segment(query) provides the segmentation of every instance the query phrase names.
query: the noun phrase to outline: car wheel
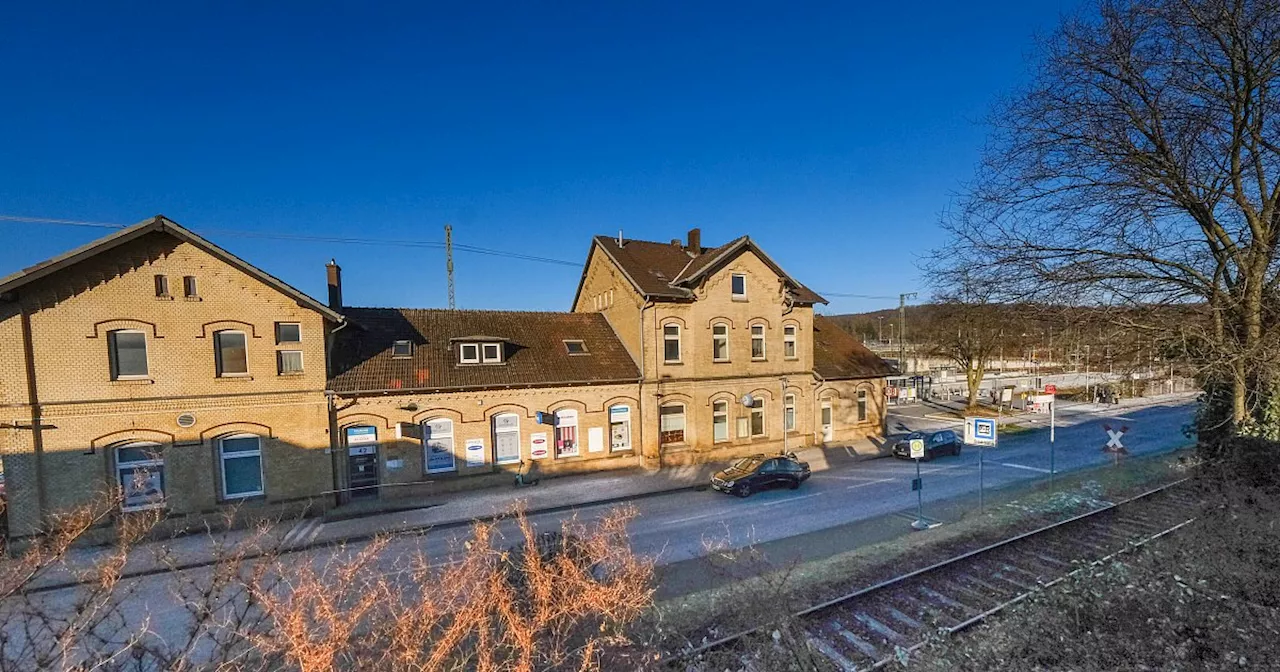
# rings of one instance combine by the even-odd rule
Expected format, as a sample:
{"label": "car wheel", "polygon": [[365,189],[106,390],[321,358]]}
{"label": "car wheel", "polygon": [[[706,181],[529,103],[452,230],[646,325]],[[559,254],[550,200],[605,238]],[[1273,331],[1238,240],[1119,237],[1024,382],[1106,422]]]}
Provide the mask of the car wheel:
{"label": "car wheel", "polygon": [[742,498],[746,498],[752,494],[752,488],[748,485],[742,485],[737,489],[735,493],[738,497]]}
{"label": "car wheel", "polygon": [[800,485],[800,479],[793,479],[789,485],[789,489],[794,490],[798,489]]}
{"label": "car wheel", "polygon": [[952,453],[956,456],[960,456],[962,447],[960,444],[957,444],[954,449],[954,453]]}

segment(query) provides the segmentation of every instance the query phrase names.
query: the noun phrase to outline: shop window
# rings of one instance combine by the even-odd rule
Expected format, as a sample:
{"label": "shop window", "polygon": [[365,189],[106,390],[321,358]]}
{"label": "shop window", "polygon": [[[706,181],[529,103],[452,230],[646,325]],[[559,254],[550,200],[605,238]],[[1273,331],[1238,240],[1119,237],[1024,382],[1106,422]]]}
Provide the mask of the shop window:
{"label": "shop window", "polygon": [[555,443],[556,457],[570,457],[579,455],[578,432],[578,415],[576,410],[570,409],[563,409],[556,412]]}
{"label": "shop window", "polygon": [[629,406],[617,405],[609,408],[610,438],[611,451],[626,451],[631,450],[631,419]]}
{"label": "shop window", "polygon": [[676,444],[685,442],[685,407],[681,404],[668,404],[660,407],[660,444]]}
{"label": "shop window", "polygon": [[456,470],[456,465],[454,449],[454,431],[452,419],[432,419],[423,423],[424,461],[427,473],[434,473],[451,472]]}

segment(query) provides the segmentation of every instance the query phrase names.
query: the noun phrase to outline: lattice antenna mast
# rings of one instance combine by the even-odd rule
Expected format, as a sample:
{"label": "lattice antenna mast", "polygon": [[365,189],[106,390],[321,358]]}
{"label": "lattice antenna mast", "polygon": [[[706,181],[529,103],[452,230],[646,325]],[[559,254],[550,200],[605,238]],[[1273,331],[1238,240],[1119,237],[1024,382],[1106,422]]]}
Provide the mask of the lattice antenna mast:
{"label": "lattice antenna mast", "polygon": [[455,298],[454,263],[453,262],[452,239],[452,228],[450,224],[445,224],[445,242],[448,298],[448,308],[452,310],[456,309]]}

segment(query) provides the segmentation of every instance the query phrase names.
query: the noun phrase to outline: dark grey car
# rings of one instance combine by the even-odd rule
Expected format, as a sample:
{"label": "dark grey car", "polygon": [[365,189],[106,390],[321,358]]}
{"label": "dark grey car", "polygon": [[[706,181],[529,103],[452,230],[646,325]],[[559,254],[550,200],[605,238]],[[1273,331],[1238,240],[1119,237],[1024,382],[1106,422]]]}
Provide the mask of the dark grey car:
{"label": "dark grey car", "polygon": [[914,432],[895,444],[892,450],[893,457],[904,459],[911,459],[910,448],[910,440],[919,438],[925,440],[925,453],[924,460],[931,460],[938,455],[960,455],[963,442],[953,430],[941,430],[934,432]]}

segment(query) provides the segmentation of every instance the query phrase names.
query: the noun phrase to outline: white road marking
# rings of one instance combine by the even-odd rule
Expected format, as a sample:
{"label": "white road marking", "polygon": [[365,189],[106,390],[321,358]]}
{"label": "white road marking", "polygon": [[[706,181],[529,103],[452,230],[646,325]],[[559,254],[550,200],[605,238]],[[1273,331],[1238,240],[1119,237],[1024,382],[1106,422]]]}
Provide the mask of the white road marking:
{"label": "white road marking", "polygon": [[664,525],[671,525],[683,523],[710,517],[726,515],[727,512],[713,512],[684,518],[666,521]]}
{"label": "white road marking", "polygon": [[1019,469],[1034,471],[1042,473],[1049,473],[1049,469],[1042,468],[1012,463],[1004,463],[996,463],[1002,466]]}
{"label": "white road marking", "polygon": [[883,478],[885,479],[880,479],[848,486],[846,489],[850,490],[867,486],[894,481],[897,479],[889,478]]}
{"label": "white road marking", "polygon": [[779,504],[787,503],[809,498],[821,496],[827,493],[822,492],[816,492],[804,495],[796,496],[765,503],[759,506],[771,506]]}
{"label": "white road marking", "polygon": [[815,474],[813,478],[846,480],[855,481],[864,481],[875,480],[870,477],[860,476],[845,476],[830,474]]}

